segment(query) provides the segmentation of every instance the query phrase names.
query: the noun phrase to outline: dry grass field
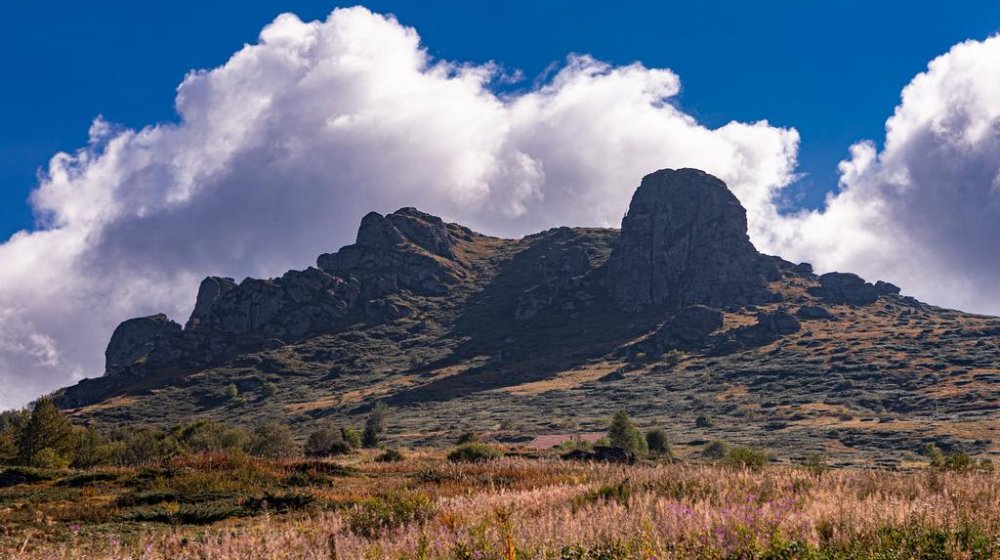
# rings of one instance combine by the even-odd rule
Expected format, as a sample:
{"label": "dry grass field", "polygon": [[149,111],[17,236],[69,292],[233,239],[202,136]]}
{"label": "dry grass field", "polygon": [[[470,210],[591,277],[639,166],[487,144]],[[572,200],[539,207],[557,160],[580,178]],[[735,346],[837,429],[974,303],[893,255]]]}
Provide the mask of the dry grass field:
{"label": "dry grass field", "polygon": [[875,559],[1000,558],[1000,475],[986,472],[952,472],[921,465],[908,472],[773,465],[754,470],[696,461],[668,464],[648,462],[631,466],[563,461],[551,456],[517,456],[475,463],[453,463],[441,452],[407,452],[401,462],[378,462],[376,452],[357,453],[337,462],[314,460],[269,461],[219,454],[190,456],[153,467],[60,471],[14,468],[0,475],[0,557],[11,560],[72,559],[216,560],[257,559],[656,559],[679,558],[750,559]]}

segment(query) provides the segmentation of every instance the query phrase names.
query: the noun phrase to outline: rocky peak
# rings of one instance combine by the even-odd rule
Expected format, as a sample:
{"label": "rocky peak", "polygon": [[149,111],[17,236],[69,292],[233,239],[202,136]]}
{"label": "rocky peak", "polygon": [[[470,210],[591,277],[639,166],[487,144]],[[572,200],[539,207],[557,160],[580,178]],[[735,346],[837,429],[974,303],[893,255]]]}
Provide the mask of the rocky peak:
{"label": "rocky peak", "polygon": [[777,278],[778,272],[775,264],[758,253],[748,238],[746,211],[721,179],[695,169],[664,169],[645,176],[634,194],[628,211],[622,222],[621,234],[608,265],[608,281],[612,296],[620,307],[631,310],[654,306],[676,311],[694,303],[718,307],[767,301],[772,297],[767,288],[768,281]]}
{"label": "rocky peak", "polygon": [[137,365],[154,365],[167,362],[176,357],[178,353],[175,342],[182,330],[181,326],[161,313],[151,316],[131,319],[119,324],[113,333],[105,353],[106,362],[105,375],[114,375],[128,370]]}
{"label": "rocky peak", "polygon": [[207,277],[200,284],[195,306],[185,327],[186,330],[194,329],[209,316],[215,303],[227,293],[236,288],[237,284],[232,278],[214,277]]}

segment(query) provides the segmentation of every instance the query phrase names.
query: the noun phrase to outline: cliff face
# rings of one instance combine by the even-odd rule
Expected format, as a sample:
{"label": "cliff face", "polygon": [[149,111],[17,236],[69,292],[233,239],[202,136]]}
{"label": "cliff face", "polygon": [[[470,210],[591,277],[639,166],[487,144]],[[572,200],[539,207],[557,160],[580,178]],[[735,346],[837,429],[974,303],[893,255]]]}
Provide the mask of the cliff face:
{"label": "cliff face", "polygon": [[747,232],[746,211],[722,181],[699,170],[689,169],[672,170],[666,169],[645,176],[633,197],[628,212],[622,222],[621,234],[609,264],[609,286],[616,303],[624,309],[638,309],[652,305],[674,312],[688,305],[699,304],[721,307],[767,302],[775,298],[768,290],[768,282],[779,278],[778,268],[773,261],[760,255],[750,241]]}
{"label": "cliff face", "polygon": [[[967,438],[980,427],[950,434],[921,412],[979,415],[995,423],[1000,442],[1000,393],[985,381],[1000,381],[1000,321],[931,307],[901,295],[897,287],[885,282],[870,283],[850,273],[813,274],[811,267],[760,254],[748,239],[745,209],[720,180],[696,169],[660,170],[642,179],[619,230],[563,227],[515,240],[496,239],[408,207],[384,216],[373,212],[362,218],[355,243],[319,257],[315,267],[270,279],[205,278],[184,328],[162,315],[124,321],[108,344],[105,375],[59,391],[57,401],[88,421],[170,423],[199,414],[242,423],[261,416],[286,418],[302,430],[326,416],[347,421],[378,399],[395,407],[397,424],[412,441],[432,441],[455,429],[496,430],[513,424],[528,432],[552,431],[555,418],[598,429],[601,419],[624,407],[641,418],[667,418],[689,427],[697,415],[714,415],[724,434],[700,433],[698,437],[744,437],[754,443],[799,450],[835,439],[848,447],[883,452],[886,446],[918,451],[926,441],[987,449],[989,437]],[[871,427],[837,426],[863,416],[877,419]],[[238,386],[239,403],[225,401],[228,385]],[[905,428],[894,429],[895,418],[909,420]]]}

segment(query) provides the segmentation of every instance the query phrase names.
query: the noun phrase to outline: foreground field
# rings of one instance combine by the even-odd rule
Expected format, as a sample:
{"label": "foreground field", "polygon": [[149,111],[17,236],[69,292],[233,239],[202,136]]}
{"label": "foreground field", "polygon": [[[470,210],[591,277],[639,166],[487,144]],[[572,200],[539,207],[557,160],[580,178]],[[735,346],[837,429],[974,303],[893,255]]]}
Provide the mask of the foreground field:
{"label": "foreground field", "polygon": [[358,455],[343,463],[320,461],[273,462],[217,455],[188,458],[157,468],[68,472],[16,469],[0,474],[0,557],[12,559],[327,559],[481,559],[546,558],[564,559],[689,558],[1000,558],[1000,475],[960,474],[928,469],[909,473],[851,470],[823,471],[776,465],[755,471],[691,464],[619,466],[568,462],[543,458],[508,458],[473,464],[451,464],[440,454],[413,454],[399,462],[376,462],[374,454]]}

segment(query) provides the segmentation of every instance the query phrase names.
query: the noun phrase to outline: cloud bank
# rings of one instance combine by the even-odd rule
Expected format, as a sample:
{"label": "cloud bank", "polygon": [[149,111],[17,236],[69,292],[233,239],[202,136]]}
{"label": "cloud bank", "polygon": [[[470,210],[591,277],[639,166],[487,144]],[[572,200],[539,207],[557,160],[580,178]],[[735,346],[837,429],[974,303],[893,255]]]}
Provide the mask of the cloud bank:
{"label": "cloud bank", "polygon": [[748,209],[752,240],[764,251],[891,280],[929,302],[1000,313],[1000,290],[989,282],[999,271],[1000,225],[990,219],[1000,198],[1000,90],[1000,39],[963,43],[930,64],[904,91],[881,152],[871,143],[859,143],[841,166],[841,187],[823,211],[788,215],[779,211],[782,188],[794,180],[799,134],[763,121],[706,128],[671,101],[680,89],[679,77],[667,69],[611,65],[573,54],[554,76],[526,91],[498,95],[492,84],[502,76],[497,66],[433,60],[424,49],[415,30],[363,8],[335,10],[324,22],[304,22],[286,13],[262,30],[258,43],[245,46],[220,68],[188,74],[176,93],[178,122],[125,131],[99,118],[92,125],[89,144],[75,153],[54,155],[32,198],[40,227],[13,235],[0,249],[0,408],[20,405],[48,390],[103,371],[103,348],[118,321],[161,311],[182,322],[192,308],[198,281],[207,275],[268,277],[311,264],[317,255],[352,241],[360,217],[369,210],[390,211],[409,204],[494,235],[516,236],[559,225],[617,226],[641,176],[663,167],[699,167],[724,179]]}

